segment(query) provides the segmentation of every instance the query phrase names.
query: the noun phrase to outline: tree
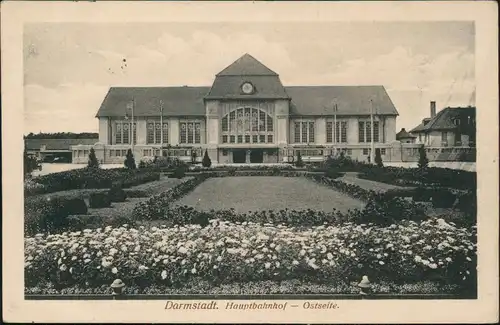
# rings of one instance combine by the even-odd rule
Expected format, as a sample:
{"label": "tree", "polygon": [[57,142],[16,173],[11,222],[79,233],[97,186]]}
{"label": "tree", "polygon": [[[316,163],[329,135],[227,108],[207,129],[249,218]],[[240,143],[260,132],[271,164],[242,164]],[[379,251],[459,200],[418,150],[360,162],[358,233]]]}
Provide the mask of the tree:
{"label": "tree", "polygon": [[297,159],[295,163],[296,167],[300,167],[299,168],[304,166],[304,165],[301,155],[300,151],[298,151],[297,155]]}
{"label": "tree", "polygon": [[29,156],[25,148],[24,153],[24,175],[26,176],[30,174],[37,166],[36,158]]}
{"label": "tree", "polygon": [[99,163],[96,156],[94,148],[91,148],[90,151],[88,161],[88,167],[91,168],[99,168]]}
{"label": "tree", "polygon": [[418,167],[421,168],[427,168],[429,163],[428,159],[426,155],[425,147],[422,145],[419,149],[419,154]]}
{"label": "tree", "polygon": [[381,155],[381,151],[380,148],[376,148],[375,151],[375,159],[374,157],[375,162],[378,167],[383,167],[383,163]]}
{"label": "tree", "polygon": [[131,169],[136,169],[136,165],[134,157],[132,152],[131,149],[128,149],[126,156],[125,162],[124,163],[126,168]]}
{"label": "tree", "polygon": [[211,159],[209,158],[207,149],[206,149],[202,162],[202,166],[205,167],[209,168],[211,165]]}

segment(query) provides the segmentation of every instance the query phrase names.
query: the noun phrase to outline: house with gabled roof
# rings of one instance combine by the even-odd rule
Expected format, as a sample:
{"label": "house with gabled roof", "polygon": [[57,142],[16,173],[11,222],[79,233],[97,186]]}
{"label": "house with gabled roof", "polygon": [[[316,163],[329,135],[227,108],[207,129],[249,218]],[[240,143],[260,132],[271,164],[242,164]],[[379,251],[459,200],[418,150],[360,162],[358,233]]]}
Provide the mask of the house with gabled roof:
{"label": "house with gabled roof", "polygon": [[436,103],[432,100],[430,108],[430,118],[423,119],[421,124],[412,129],[410,133],[417,137],[417,142],[425,145],[429,147],[475,147],[476,139],[476,108],[471,106],[463,107],[445,107],[436,114]]}
{"label": "house with gabled roof", "polygon": [[[121,163],[128,149],[132,149],[136,158],[159,155],[173,155],[185,160],[190,160],[194,153],[199,161],[206,149],[213,163],[271,163],[292,161],[300,150],[305,161],[321,161],[329,155],[341,152],[357,160],[368,160],[372,139],[375,147],[380,148],[385,161],[391,161],[390,151],[391,143],[395,142],[397,110],[384,87],[380,85],[368,86],[283,86],[278,74],[250,55],[246,54],[215,75],[212,86],[200,87],[111,87],[96,114],[99,124],[99,142],[94,147],[99,160],[111,163]],[[73,150],[83,149],[77,146]]]}

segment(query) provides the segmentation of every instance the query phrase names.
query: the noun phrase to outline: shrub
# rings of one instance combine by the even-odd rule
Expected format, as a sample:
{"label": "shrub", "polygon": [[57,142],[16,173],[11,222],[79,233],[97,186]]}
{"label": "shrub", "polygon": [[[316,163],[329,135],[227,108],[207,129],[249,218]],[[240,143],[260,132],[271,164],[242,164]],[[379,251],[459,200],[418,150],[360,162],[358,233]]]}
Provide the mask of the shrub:
{"label": "shrub", "polygon": [[131,150],[132,149],[128,149],[126,156],[126,158],[124,162],[125,167],[129,169],[136,169],[136,166],[135,159]]}
{"label": "shrub", "polygon": [[146,168],[146,164],[144,160],[141,160],[139,163],[138,168],[143,169],[141,168]]}
{"label": "shrub", "polygon": [[148,197],[148,193],[147,192],[143,190],[131,189],[127,189],[125,192],[127,197],[130,198],[141,198]]}
{"label": "shrub", "polygon": [[184,166],[180,166],[176,168],[175,169],[172,174],[169,175],[169,178],[173,178],[182,179],[184,176],[185,178],[185,168]]}
{"label": "shrub", "polygon": [[473,216],[475,217],[477,213],[477,195],[476,191],[472,191],[465,193],[458,196],[458,199],[456,207],[463,212],[469,217]]}
{"label": "shrub", "polygon": [[304,165],[301,155],[300,151],[298,151],[297,154],[297,159],[295,163],[295,166],[300,168],[304,166]]}
{"label": "shrub", "polygon": [[68,228],[74,231],[82,230],[90,228],[96,228],[100,225],[101,221],[101,217],[94,215],[74,215],[68,217]]}
{"label": "shrub", "polygon": [[455,194],[448,190],[436,190],[432,195],[432,203],[434,207],[439,208],[452,208],[457,198]]}
{"label": "shrub", "polygon": [[126,200],[127,196],[127,195],[123,189],[121,187],[117,186],[113,186],[108,192],[108,195],[111,202],[123,202]]}
{"label": "shrub", "polygon": [[25,178],[24,185],[24,195],[26,196],[44,193],[47,191],[46,187],[42,184],[37,183],[36,181],[31,178]]}
{"label": "shrub", "polygon": [[44,232],[54,232],[67,226],[68,211],[66,206],[64,200],[55,198],[33,198],[25,199],[24,206],[24,226],[26,235]]}
{"label": "shrub", "polygon": [[107,193],[91,193],[89,197],[89,206],[92,208],[101,208],[110,207],[111,203],[110,199]]}
{"label": "shrub", "polygon": [[64,204],[64,208],[65,208],[68,215],[79,215],[86,214],[88,210],[87,206],[85,202],[82,198],[71,198],[67,199],[63,199]]}
{"label": "shrub", "polygon": [[383,163],[381,155],[381,151],[380,148],[376,148],[375,151],[375,156],[374,161],[375,159],[375,164],[379,167],[383,167]]}
{"label": "shrub", "polygon": [[202,162],[202,166],[207,168],[211,167],[211,160],[209,156],[208,157],[208,152],[206,148],[205,152]]}
{"label": "shrub", "polygon": [[428,159],[426,155],[426,151],[424,146],[422,145],[423,146],[419,147],[419,154],[418,167],[421,168],[427,168],[429,163]]}
{"label": "shrub", "polygon": [[91,148],[90,151],[88,159],[88,167],[91,168],[97,168],[99,167],[99,163],[96,156],[94,148]]}
{"label": "shrub", "polygon": [[330,179],[335,179],[340,177],[343,175],[337,171],[339,170],[332,169],[328,169],[325,173],[325,177],[332,178]]}
{"label": "shrub", "polygon": [[35,157],[28,155],[28,154],[25,147],[24,154],[24,175],[26,176],[30,174],[31,174],[31,172],[37,168],[37,161]]}

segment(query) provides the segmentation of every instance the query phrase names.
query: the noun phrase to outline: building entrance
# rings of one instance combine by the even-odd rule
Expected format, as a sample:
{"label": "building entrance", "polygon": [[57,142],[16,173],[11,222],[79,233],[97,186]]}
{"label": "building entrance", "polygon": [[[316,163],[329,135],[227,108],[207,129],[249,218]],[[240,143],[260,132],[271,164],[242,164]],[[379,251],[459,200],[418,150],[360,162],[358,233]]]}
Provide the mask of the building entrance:
{"label": "building entrance", "polygon": [[242,149],[232,150],[233,163],[245,163],[246,161],[246,150]]}
{"label": "building entrance", "polygon": [[253,163],[263,163],[263,150],[261,149],[252,149],[250,153],[250,162]]}

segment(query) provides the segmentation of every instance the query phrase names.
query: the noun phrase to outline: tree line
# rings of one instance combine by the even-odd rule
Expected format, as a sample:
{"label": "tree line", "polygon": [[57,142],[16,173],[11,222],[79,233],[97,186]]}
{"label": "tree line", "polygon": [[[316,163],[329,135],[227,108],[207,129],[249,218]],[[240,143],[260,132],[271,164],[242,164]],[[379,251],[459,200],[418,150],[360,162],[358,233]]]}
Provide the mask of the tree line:
{"label": "tree line", "polygon": [[73,139],[94,138],[98,139],[98,133],[86,132],[81,133],[63,132],[58,132],[56,133],[37,133],[39,134],[30,133],[24,136],[25,139]]}

